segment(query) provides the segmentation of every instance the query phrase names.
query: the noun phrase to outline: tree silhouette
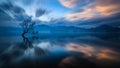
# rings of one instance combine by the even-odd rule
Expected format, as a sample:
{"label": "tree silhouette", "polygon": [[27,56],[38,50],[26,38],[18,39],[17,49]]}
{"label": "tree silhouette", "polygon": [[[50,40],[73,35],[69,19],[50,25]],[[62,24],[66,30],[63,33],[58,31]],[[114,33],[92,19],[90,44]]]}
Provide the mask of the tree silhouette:
{"label": "tree silhouette", "polygon": [[34,28],[35,22],[33,22],[28,20],[24,20],[23,23],[20,24],[23,29],[22,37],[23,35],[24,37],[26,33],[34,33]]}
{"label": "tree silhouette", "polygon": [[23,31],[21,35],[23,37],[24,45],[28,46],[32,46],[31,41],[30,43],[29,37],[26,36],[26,34],[31,34],[31,35],[35,34],[34,28],[35,24],[35,22],[31,20],[31,17],[30,17],[26,19],[21,23],[20,24],[21,28],[22,26]]}

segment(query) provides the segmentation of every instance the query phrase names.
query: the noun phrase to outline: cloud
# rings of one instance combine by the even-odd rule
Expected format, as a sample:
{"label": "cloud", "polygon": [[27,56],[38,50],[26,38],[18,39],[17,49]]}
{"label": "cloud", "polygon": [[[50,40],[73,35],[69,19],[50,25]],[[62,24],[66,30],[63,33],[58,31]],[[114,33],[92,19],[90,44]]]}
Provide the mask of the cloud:
{"label": "cloud", "polygon": [[[13,19],[17,19],[19,17],[24,17],[25,15],[25,10],[17,5],[13,4],[14,3],[10,1],[6,1],[0,4],[0,6],[1,11],[2,11]],[[3,14],[2,13],[2,15],[3,15]]]}
{"label": "cloud", "polygon": [[59,0],[60,3],[64,6],[68,8],[73,8],[79,5],[81,5],[85,3],[89,3],[91,1],[89,0]]}
{"label": "cloud", "polygon": [[75,7],[75,6],[77,2],[77,0],[59,0],[62,5],[68,8],[72,8]]}
{"label": "cloud", "polygon": [[120,12],[120,0],[104,0],[106,1],[100,0],[93,0],[95,1],[91,2],[83,7],[81,8],[79,5],[79,9],[77,10],[82,9],[82,11],[75,12],[73,13],[69,13],[66,17],[66,19],[69,21],[73,21],[86,20],[102,17],[107,17]]}
{"label": "cloud", "polygon": [[21,0],[23,5],[28,6],[32,5],[33,4],[33,0]]}
{"label": "cloud", "polygon": [[[76,24],[76,26],[78,26],[86,28],[93,28],[103,25],[109,25],[115,27],[116,27],[120,26],[120,22],[119,24],[120,20],[120,14],[114,14],[116,15],[112,15],[108,17],[101,17],[97,18],[96,16],[96,18],[92,18],[88,20],[80,21],[75,21],[77,22],[73,21],[75,22],[71,24]],[[71,22],[71,21],[70,20],[70,22]]]}
{"label": "cloud", "polygon": [[[25,0],[12,1],[14,0],[6,1],[7,0],[0,2],[0,9],[6,13],[7,15],[8,13],[8,17],[9,16],[13,19],[22,20],[29,17],[33,17],[31,18],[34,19],[43,15],[47,13],[47,11],[43,9],[41,9],[41,8],[36,6],[36,5],[31,5],[35,3],[35,4],[38,2],[36,1],[35,1],[30,4],[29,3],[29,7],[23,4],[26,4],[30,0],[23,1]],[[31,3],[31,0],[30,1]]]}
{"label": "cloud", "polygon": [[0,26],[13,26],[11,27],[16,26],[20,25],[18,24],[20,23],[24,20],[29,18],[29,17],[25,12],[25,10],[18,5],[12,3],[14,2],[11,1],[5,1],[1,3],[0,4],[0,22],[1,20]]}
{"label": "cloud", "polygon": [[6,2],[2,2],[0,5],[0,9],[6,13],[12,18],[15,18],[11,11],[13,10],[10,10],[14,7],[11,2],[7,1],[9,2],[4,1]]}
{"label": "cloud", "polygon": [[94,10],[87,8],[89,9],[83,9],[83,11],[81,12],[72,13],[67,15],[66,18],[67,20],[72,21],[85,20],[95,17],[96,15],[94,11]]}
{"label": "cloud", "polygon": [[97,11],[104,15],[110,15],[120,12],[120,0],[107,0],[103,1],[101,0],[96,0],[93,5],[97,7],[95,7],[96,11]]}
{"label": "cloud", "polygon": [[47,11],[43,9],[40,8],[36,10],[36,17],[39,17],[45,14],[46,12],[47,14]]}

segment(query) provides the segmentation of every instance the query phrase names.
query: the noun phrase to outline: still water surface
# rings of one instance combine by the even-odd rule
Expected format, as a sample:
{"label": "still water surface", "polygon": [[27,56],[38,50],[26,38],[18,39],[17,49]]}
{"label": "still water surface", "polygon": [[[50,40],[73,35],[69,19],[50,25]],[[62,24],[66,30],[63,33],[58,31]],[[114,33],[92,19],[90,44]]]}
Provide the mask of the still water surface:
{"label": "still water surface", "polygon": [[41,37],[23,38],[20,36],[2,36],[0,39],[0,68],[87,68],[85,67],[94,68],[120,68],[120,35],[118,34],[110,34],[110,33],[106,35],[83,35],[85,34],[74,36],[53,36],[47,37],[41,36]]}

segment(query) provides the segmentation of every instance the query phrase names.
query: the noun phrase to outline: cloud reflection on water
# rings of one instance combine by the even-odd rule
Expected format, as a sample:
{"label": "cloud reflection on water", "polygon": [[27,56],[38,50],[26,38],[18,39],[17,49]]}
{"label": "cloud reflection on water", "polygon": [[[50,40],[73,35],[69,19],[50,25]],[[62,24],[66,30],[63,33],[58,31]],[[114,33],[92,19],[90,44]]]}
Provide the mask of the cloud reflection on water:
{"label": "cloud reflection on water", "polygon": [[101,62],[102,61],[110,61],[108,62],[112,61],[110,62],[120,61],[119,59],[120,55],[119,53],[109,48],[96,46],[91,45],[81,44],[80,44],[71,43],[67,44],[66,48],[67,50],[75,52],[84,54],[83,57],[91,59],[89,58],[92,58],[97,61]]}
{"label": "cloud reflection on water", "polygon": [[[13,63],[13,65],[12,67],[12,65],[11,64],[11,68],[15,68],[13,67],[15,65],[18,64],[22,64],[19,66],[23,66],[23,67],[20,68],[24,68],[24,65],[25,62],[30,62],[25,64],[30,66],[28,67],[32,67],[33,62],[37,62],[38,63],[37,66],[39,67],[44,66],[43,63],[46,67],[48,64],[48,67],[46,68],[49,68],[49,65],[55,65],[55,63],[61,68],[72,68],[70,67],[77,68],[85,68],[87,66],[94,68],[94,66],[98,65],[100,64],[104,66],[105,65],[109,66],[111,65],[116,65],[113,63],[118,63],[120,62],[119,58],[120,56],[117,45],[113,46],[112,46],[113,44],[109,43],[112,41],[106,40],[108,41],[100,39],[102,38],[92,37],[84,36],[86,37],[81,36],[83,37],[78,37],[70,38],[72,37],[64,38],[45,38],[35,39],[32,41],[30,41],[32,45],[33,46],[26,46],[24,43],[26,42],[20,42],[22,41],[15,42],[11,45],[7,47],[6,45],[6,47],[0,56],[0,62],[2,66],[5,66],[10,64]],[[6,42],[10,44],[7,40]],[[114,66],[113,67],[110,68],[114,68]],[[114,42],[115,43],[118,41]],[[108,68],[110,67],[105,67]],[[16,41],[16,39],[14,40]],[[14,41],[13,39],[12,41]],[[53,68],[55,68],[54,66]],[[44,63],[43,62],[44,60]]]}

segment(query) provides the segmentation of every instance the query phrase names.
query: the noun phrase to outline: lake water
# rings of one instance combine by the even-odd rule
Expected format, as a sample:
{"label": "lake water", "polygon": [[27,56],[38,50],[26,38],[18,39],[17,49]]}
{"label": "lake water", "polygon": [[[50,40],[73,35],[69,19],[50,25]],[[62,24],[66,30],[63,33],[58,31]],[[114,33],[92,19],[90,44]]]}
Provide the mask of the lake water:
{"label": "lake water", "polygon": [[0,68],[87,68],[85,67],[94,68],[120,68],[120,34],[116,33],[98,34],[84,34],[80,33],[82,34],[71,36],[58,36],[54,35],[50,36],[44,36],[28,38],[22,38],[22,36],[1,36],[0,39]]}

